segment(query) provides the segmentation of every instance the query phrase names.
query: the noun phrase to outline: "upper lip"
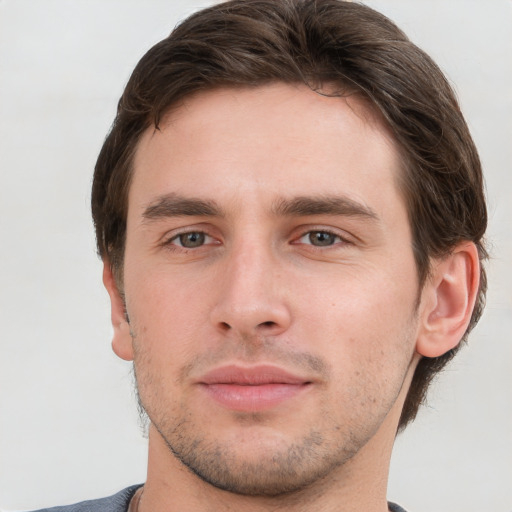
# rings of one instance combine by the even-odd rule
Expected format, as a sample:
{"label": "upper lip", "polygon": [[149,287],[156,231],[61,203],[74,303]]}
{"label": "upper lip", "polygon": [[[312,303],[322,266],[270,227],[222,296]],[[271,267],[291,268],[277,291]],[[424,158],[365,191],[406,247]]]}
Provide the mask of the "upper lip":
{"label": "upper lip", "polygon": [[198,379],[200,383],[208,385],[219,384],[253,385],[280,384],[298,385],[310,382],[309,379],[293,374],[281,368],[271,365],[240,366],[238,365],[229,365],[216,368],[208,372]]}

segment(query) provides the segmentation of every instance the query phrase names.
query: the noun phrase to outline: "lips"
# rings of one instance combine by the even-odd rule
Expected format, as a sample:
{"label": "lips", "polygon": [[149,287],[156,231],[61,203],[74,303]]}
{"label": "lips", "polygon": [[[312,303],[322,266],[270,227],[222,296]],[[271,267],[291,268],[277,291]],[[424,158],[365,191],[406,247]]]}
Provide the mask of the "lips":
{"label": "lips", "polygon": [[237,411],[254,412],[275,407],[297,396],[309,388],[312,382],[300,376],[295,375],[275,366],[265,365],[246,367],[232,365],[215,369],[209,372],[199,379],[198,383],[203,391],[213,400],[224,407]]}

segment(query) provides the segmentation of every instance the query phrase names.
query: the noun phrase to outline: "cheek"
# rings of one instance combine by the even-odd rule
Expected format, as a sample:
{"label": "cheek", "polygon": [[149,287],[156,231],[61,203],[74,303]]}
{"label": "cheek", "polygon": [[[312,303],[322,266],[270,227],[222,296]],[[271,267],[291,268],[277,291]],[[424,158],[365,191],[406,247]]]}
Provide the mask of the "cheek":
{"label": "cheek", "polygon": [[416,310],[417,288],[414,267],[408,272],[402,272],[403,279],[397,280],[394,272],[383,273],[381,269],[368,267],[362,273],[360,269],[347,269],[343,272],[333,273],[339,279],[318,280],[306,286],[302,293],[310,299],[302,302],[302,311],[296,317],[301,318],[298,328],[308,340],[315,340],[311,347],[339,369],[340,378],[344,380],[344,385],[352,387],[353,383],[371,376],[387,378],[387,374],[407,367],[414,350],[416,331]]}
{"label": "cheek", "polygon": [[144,268],[140,265],[140,270],[131,274],[131,278],[126,280],[126,288],[127,306],[134,312],[140,312],[143,317],[148,319],[148,324],[155,325],[179,322],[186,328],[187,324],[184,319],[191,316],[198,316],[204,309],[208,296],[208,290],[212,289],[200,279],[197,273],[186,272],[180,268],[170,270],[164,266],[153,269]]}
{"label": "cheek", "polygon": [[194,355],[194,340],[206,339],[205,327],[208,317],[206,302],[208,287],[202,286],[171,276],[167,273],[157,271],[153,274],[142,272],[133,275],[126,285],[127,308],[136,340],[135,344],[139,349],[139,353],[144,352],[155,370],[162,366],[161,371],[167,373],[170,367],[177,367]]}
{"label": "cheek", "polygon": [[[313,349],[328,361],[332,370],[332,381],[329,403],[338,405],[327,413],[340,421],[350,420],[356,429],[367,423],[370,427],[369,416],[374,417],[378,424],[391,408],[400,392],[414,353],[416,326],[413,304],[408,302],[412,294],[394,294],[392,290],[385,293],[362,294],[362,296],[341,298],[337,301],[327,302],[322,310],[309,311],[309,321],[305,324],[313,327],[316,318],[317,329],[310,329],[310,339],[315,339]],[[323,318],[323,322],[319,325],[318,318]]]}
{"label": "cheek", "polygon": [[386,335],[386,331],[400,326],[409,321],[414,312],[418,295],[417,277],[413,261],[391,267],[391,261],[384,270],[382,264],[343,266],[332,268],[310,280],[302,281],[300,289],[296,290],[301,303],[297,305],[303,308],[301,315],[308,319],[308,323],[314,323],[344,331],[348,327],[363,331],[370,332],[375,328],[382,335]]}

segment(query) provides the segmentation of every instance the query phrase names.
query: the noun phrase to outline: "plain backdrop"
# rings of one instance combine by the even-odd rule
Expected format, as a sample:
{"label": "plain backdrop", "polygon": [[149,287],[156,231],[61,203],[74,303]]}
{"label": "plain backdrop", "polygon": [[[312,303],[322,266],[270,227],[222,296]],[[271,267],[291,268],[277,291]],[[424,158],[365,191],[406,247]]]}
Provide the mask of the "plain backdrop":
{"label": "plain backdrop", "polygon": [[[0,509],[19,510],[68,503],[109,494],[145,478],[147,446],[138,426],[130,364],[117,360],[110,348],[109,302],[101,284],[101,266],[96,256],[89,207],[91,177],[95,159],[114,115],[117,101],[134,65],[149,47],[167,35],[178,21],[209,0],[0,0]],[[428,407],[398,440],[391,468],[389,496],[413,512],[472,512],[512,510],[512,102],[512,4],[510,0],[370,0],[366,3],[387,14],[439,63],[454,84],[482,158],[487,179],[490,219],[489,238],[493,258],[489,265],[490,285],[486,314],[467,345],[431,391]]]}

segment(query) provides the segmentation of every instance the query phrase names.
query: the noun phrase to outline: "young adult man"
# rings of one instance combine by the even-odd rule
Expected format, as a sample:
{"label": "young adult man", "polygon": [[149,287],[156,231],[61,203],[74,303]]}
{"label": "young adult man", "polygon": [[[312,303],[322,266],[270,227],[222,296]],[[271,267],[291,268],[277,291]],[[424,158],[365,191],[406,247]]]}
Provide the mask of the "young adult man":
{"label": "young adult man", "polygon": [[451,89],[435,64],[386,18],[362,5],[334,0],[234,0],[196,13],[146,54],[136,68],[119,103],[118,114],[96,164],[92,201],[99,251],[104,263],[104,282],[111,298],[114,350],[122,359],[133,360],[140,401],[150,419],[148,481],[108,499],[71,506],[70,510],[196,511],[331,510],[379,512],[401,509],[385,501],[388,467],[395,434],[414,418],[433,375],[445,365],[479,317],[483,304],[486,212],[478,156]]}

